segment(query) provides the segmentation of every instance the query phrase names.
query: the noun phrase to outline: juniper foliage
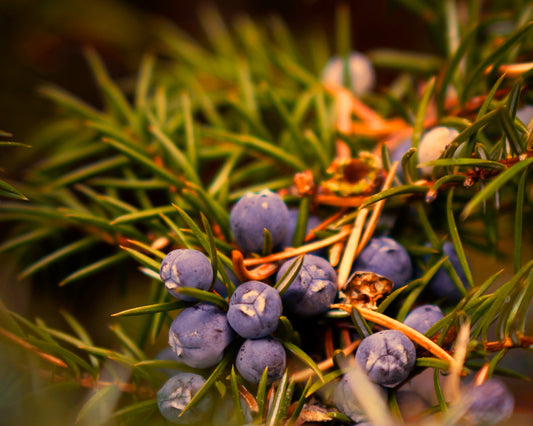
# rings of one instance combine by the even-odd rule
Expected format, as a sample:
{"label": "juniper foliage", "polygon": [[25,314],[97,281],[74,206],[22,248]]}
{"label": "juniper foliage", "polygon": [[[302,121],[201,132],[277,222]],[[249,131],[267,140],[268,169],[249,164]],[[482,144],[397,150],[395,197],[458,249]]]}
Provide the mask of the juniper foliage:
{"label": "juniper foliage", "polygon": [[[0,208],[0,221],[11,227],[0,243],[0,252],[14,252],[21,260],[20,278],[33,278],[41,271],[71,263],[58,285],[81,286],[92,276],[125,264],[137,269],[147,284],[146,303],[116,313],[111,328],[117,343],[111,348],[96,346],[85,327],[69,313],[61,312],[71,332],[48,326],[41,318],[32,321],[10,310],[6,300],[0,306],[0,333],[7,357],[17,365],[16,373],[3,372],[5,406],[19,403],[8,396],[6,389],[16,389],[32,402],[45,393],[76,399],[75,422],[133,424],[162,422],[154,396],[165,380],[161,367],[204,374],[207,382],[185,410],[209,392],[231,397],[234,422],[244,424],[247,408],[256,424],[295,424],[310,417],[309,406],[317,395],[331,402],[331,386],[343,372],[344,361],[355,347],[335,325],[341,317],[350,320],[363,337],[377,325],[396,328],[416,302],[423,299],[425,286],[442,264],[463,296],[458,304],[446,307],[446,315],[426,333],[443,352],[414,337],[427,351],[419,351],[416,366],[467,374],[482,372],[520,377],[518,373],[497,366],[509,351],[532,346],[533,338],[526,334],[526,319],[533,292],[533,261],[523,255],[524,239],[532,237],[526,226],[532,214],[533,188],[529,174],[533,160],[533,133],[515,116],[519,106],[530,103],[531,67],[516,66],[530,59],[533,4],[517,1],[515,7],[497,4],[488,12],[480,2],[400,1],[428,25],[428,31],[442,51],[437,55],[379,49],[367,52],[376,68],[393,70],[396,77],[386,90],[364,96],[362,101],[375,112],[355,119],[353,133],[336,128],[337,98],[320,80],[320,71],[333,53],[348,54],[350,36],[346,10],[339,9],[336,53],[328,50],[327,40],[314,35],[300,44],[279,18],[257,23],[244,17],[228,25],[210,8],[201,15],[209,44],[198,43],[168,22],[158,22],[159,51],[143,57],[133,88],[113,81],[95,48],[85,52],[105,107],[100,110],[56,86],[43,86],[40,93],[57,106],[57,115],[31,141],[34,148],[46,153],[21,184],[25,195],[6,182],[0,182]],[[283,192],[286,203],[299,207],[299,227],[318,205],[312,194],[294,191],[294,174],[311,170],[315,185],[326,179],[340,142],[354,155],[371,149],[382,158],[386,173],[391,169],[390,150],[385,141],[394,141],[396,124],[412,132],[412,148],[401,160],[404,180],[395,178],[391,188],[358,198],[359,204],[319,205],[324,219],[342,210],[344,215],[316,235],[322,240],[339,235],[365,211],[384,209],[382,215],[405,216],[407,204],[411,214],[396,227],[379,221],[377,230],[390,233],[403,242],[421,269],[420,277],[389,295],[372,315],[364,311],[332,309],[321,324],[333,352],[319,363],[306,352],[297,326],[284,316],[276,333],[296,365],[268,390],[266,373],[257,387],[251,388],[234,371],[235,342],[218,365],[206,372],[176,362],[153,359],[155,341],[166,334],[171,318],[192,303],[172,300],[160,282],[158,270],[165,253],[174,248],[199,248],[208,256],[230,297],[235,288],[224,269],[235,266],[228,211],[244,192],[266,188]],[[498,217],[512,218],[512,270],[479,283],[466,258],[465,248],[495,256],[500,249]],[[438,124],[453,126],[460,132],[440,159],[431,162],[434,176],[421,182],[413,156],[425,128]],[[434,384],[441,403],[424,414],[449,422],[456,417],[457,401],[446,399],[437,379]],[[464,284],[440,249],[445,238],[452,241],[467,278]],[[228,299],[212,292],[185,288],[184,293],[227,309]],[[276,286],[287,288],[301,266],[300,256]],[[28,262],[29,247],[45,243],[54,250]],[[341,422],[348,420],[330,405],[315,415]],[[83,266],[68,261],[90,251],[102,256]],[[126,332],[123,326],[132,315],[141,318],[137,333]],[[443,355],[459,334],[455,345],[454,360]],[[293,244],[301,246],[306,229],[297,231]],[[402,418],[377,417],[369,410],[376,421],[397,422]],[[389,401],[392,416],[399,414],[394,396]],[[504,22],[511,30],[500,34],[493,28]],[[0,141],[1,150],[16,144]]]}

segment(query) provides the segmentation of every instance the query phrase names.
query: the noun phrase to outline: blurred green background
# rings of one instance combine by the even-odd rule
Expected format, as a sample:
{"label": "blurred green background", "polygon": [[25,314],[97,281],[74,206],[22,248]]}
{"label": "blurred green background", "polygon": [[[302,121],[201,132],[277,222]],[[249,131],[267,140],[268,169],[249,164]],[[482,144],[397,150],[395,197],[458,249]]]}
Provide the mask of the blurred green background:
{"label": "blurred green background", "polygon": [[[91,0],[50,0],[37,2],[29,0],[0,0],[0,12],[2,35],[0,42],[3,64],[0,68],[0,129],[13,133],[15,141],[31,144],[31,137],[38,131],[40,123],[44,123],[55,114],[55,107],[39,95],[38,90],[43,83],[51,83],[61,87],[93,105],[100,106],[97,89],[83,53],[84,46],[94,46],[102,57],[111,76],[122,85],[127,85],[136,74],[141,57],[146,51],[158,51],[158,42],[155,29],[162,19],[170,20],[197,40],[207,41],[198,14],[205,5],[214,5],[229,26],[242,15],[247,15],[258,22],[276,14],[281,17],[298,40],[306,39],[303,35],[319,32],[327,35],[331,51],[335,50],[335,12],[341,2],[308,0],[229,0],[192,5],[184,1],[159,0],[151,1]],[[97,298],[89,298],[75,286],[57,289],[58,278],[53,272],[38,274],[39,279],[29,283],[18,282],[16,260],[8,257],[3,263],[0,282],[1,296],[9,302],[9,307],[22,314],[55,318],[58,306],[73,312],[82,319],[89,318],[97,334],[104,339],[107,333],[101,331],[113,311]],[[372,2],[349,1],[352,24],[352,46],[363,52],[376,46],[435,53],[438,47],[430,45],[430,37],[419,37],[428,30],[417,17],[393,1],[380,0]],[[23,183],[26,169],[39,160],[41,153],[33,154],[31,149],[11,149],[0,152],[0,174]],[[114,276],[106,276],[95,282],[90,282],[92,294],[106,293],[106,297],[126,308],[132,304],[124,298],[124,291],[133,287],[130,281],[127,285],[108,285],[109,282],[123,282],[131,276],[127,271],[120,271]],[[380,75],[381,84],[387,80],[387,73]],[[6,225],[0,224],[0,232]]]}
{"label": "blurred green background", "polygon": [[[36,87],[44,81],[56,83],[89,101],[97,104],[93,82],[82,53],[82,47],[88,44],[96,47],[114,77],[121,78],[135,72],[140,56],[155,45],[153,29],[160,17],[173,21],[196,39],[205,39],[197,14],[202,2],[194,4],[184,1],[158,0],[151,1],[87,0],[48,0],[37,2],[29,0],[0,0],[1,28],[0,49],[3,64],[0,68],[0,80],[3,84],[0,94],[0,127],[13,132],[20,141],[30,135],[36,123],[49,115],[48,104],[36,96]],[[352,43],[356,49],[364,51],[373,47],[393,47],[428,52],[435,51],[428,37],[419,37],[425,31],[424,24],[395,2],[378,0],[370,2],[349,1],[353,25]],[[229,0],[212,2],[228,22],[242,14],[261,19],[273,14],[281,16],[293,33],[299,35],[315,31],[330,34],[331,44],[334,44],[335,9],[340,2],[311,0]]]}

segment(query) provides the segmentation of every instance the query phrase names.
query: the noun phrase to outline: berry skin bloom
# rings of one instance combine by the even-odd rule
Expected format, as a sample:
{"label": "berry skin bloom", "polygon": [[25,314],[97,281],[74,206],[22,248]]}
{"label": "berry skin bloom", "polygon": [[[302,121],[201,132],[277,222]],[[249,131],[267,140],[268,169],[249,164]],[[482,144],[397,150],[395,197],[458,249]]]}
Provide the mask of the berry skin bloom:
{"label": "berry skin bloom", "polygon": [[224,350],[234,337],[233,331],[229,325],[224,312],[217,307],[208,303],[200,303],[194,306],[184,309],[172,322],[169,332],[169,345],[177,356],[177,360],[195,368],[210,368],[222,360]]}
{"label": "berry skin bloom", "polygon": [[[334,301],[337,291],[337,275],[334,269],[326,259],[313,255],[304,255],[303,263],[298,275],[285,292],[282,297],[283,304],[290,311],[301,316],[313,316],[326,312]],[[290,259],[282,265],[277,274],[278,282],[290,266],[294,260]]]}
{"label": "berry skin bloom", "polygon": [[213,276],[212,267],[208,258],[202,253],[196,250],[190,249],[178,249],[172,251],[167,254],[161,263],[160,270],[160,275],[168,292],[174,297],[180,300],[189,301],[197,300],[198,299],[178,293],[176,290],[183,287],[194,288],[205,290],[209,290]]}
{"label": "berry skin bloom", "polygon": [[395,330],[386,330],[373,334],[363,339],[356,352],[355,358],[365,370],[372,381],[383,386],[393,388],[405,380],[414,366],[416,359],[416,352],[414,344],[402,332]]}
{"label": "berry skin bloom", "polygon": [[264,229],[267,229],[271,235],[273,246],[278,246],[283,240],[286,234],[289,217],[288,209],[281,197],[269,190],[263,190],[256,194],[249,192],[244,195],[232,208],[230,214],[230,226],[236,242],[241,249],[246,252],[261,252],[264,244]]}
{"label": "berry skin bloom", "polygon": [[512,414],[514,407],[514,398],[503,382],[495,378],[491,378],[482,384],[469,388],[466,397],[472,402],[465,417],[471,424],[478,425],[492,425],[503,421],[509,418]]}
{"label": "berry skin bloom", "polygon": [[268,366],[267,378],[267,383],[269,384],[282,377],[286,364],[286,353],[281,343],[277,340],[269,336],[261,339],[248,339],[244,342],[239,351],[236,358],[236,367],[240,375],[249,382],[255,384],[259,383],[264,370]]}
{"label": "berry skin bloom", "polygon": [[[418,148],[418,161],[421,163],[437,160],[442,154],[450,143],[459,135],[459,132],[455,129],[443,126],[439,126],[434,128],[425,134],[420,141]],[[422,175],[430,176],[434,166],[426,166],[421,168]]]}
{"label": "berry skin bloom", "polygon": [[392,281],[395,289],[399,288],[407,284],[411,280],[413,272],[412,264],[409,255],[403,246],[391,238],[385,237],[377,237],[371,239],[366,247],[365,247],[357,258],[352,268],[352,272],[359,271],[372,272],[384,276]]}
{"label": "berry skin bloom", "polygon": [[240,285],[233,294],[230,300],[227,316],[230,325],[239,335],[245,338],[259,338],[264,337],[275,331],[278,325],[282,310],[282,302],[279,294],[276,289],[264,283],[257,281],[249,281]]}
{"label": "berry skin bloom", "polygon": [[[348,78],[348,86],[353,93],[357,95],[362,95],[368,93],[374,88],[375,82],[375,72],[372,64],[364,54],[357,52],[351,52],[347,59],[347,63],[348,71],[346,75]],[[345,81],[344,77],[345,73],[344,67],[345,63],[340,56],[334,56],[329,61],[323,70],[321,79],[325,83],[341,86],[343,86]]]}
{"label": "berry skin bloom", "polygon": [[205,381],[202,377],[196,374],[185,372],[179,372],[178,374],[170,378],[157,393],[157,402],[159,410],[164,417],[171,422],[184,425],[195,424],[204,419],[211,413],[214,406],[214,401],[212,395],[208,393],[195,405],[182,416],[179,415],[203,385]]}
{"label": "berry skin bloom", "polygon": [[443,313],[439,307],[435,305],[425,304],[427,305],[422,305],[414,309],[408,314],[403,323],[416,330],[422,334],[424,334],[437,322],[444,317]]}

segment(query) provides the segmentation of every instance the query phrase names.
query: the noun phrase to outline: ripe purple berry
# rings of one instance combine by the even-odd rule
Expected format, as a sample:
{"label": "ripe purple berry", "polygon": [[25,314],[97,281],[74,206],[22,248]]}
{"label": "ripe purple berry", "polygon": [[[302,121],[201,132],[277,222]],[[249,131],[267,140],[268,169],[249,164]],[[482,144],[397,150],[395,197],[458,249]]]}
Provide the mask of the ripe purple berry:
{"label": "ripe purple berry", "polygon": [[385,237],[377,237],[371,239],[366,247],[365,247],[357,258],[352,268],[352,272],[357,271],[364,272],[362,271],[371,272],[384,276],[392,281],[395,289],[399,288],[407,284],[411,280],[413,272],[412,264],[409,255],[403,246],[391,238]]}
{"label": "ripe purple berry", "polygon": [[[176,354],[170,347],[166,347],[166,348],[160,351],[154,358],[155,360],[174,361],[179,361]],[[177,372],[175,369],[169,368],[158,368],[159,372],[160,371],[167,376],[170,377],[174,376]]]}
{"label": "ripe purple berry", "polygon": [[407,151],[412,147],[412,142],[411,138],[407,138],[399,143],[391,152],[391,163],[398,161],[399,163],[397,170],[397,175],[402,181],[404,177],[403,172],[401,166],[401,162],[402,158]]}
{"label": "ripe purple berry", "polygon": [[430,407],[429,403],[419,394],[417,392],[410,390],[397,390],[396,393],[396,399],[402,416],[405,420],[409,420],[413,419],[422,412]]}
{"label": "ripe purple berry", "polygon": [[184,372],[180,372],[169,379],[157,393],[157,404],[162,415],[171,422],[184,425],[193,424],[205,419],[211,413],[214,406],[214,400],[212,394],[208,393],[195,405],[182,416],[179,415],[203,385],[205,381],[202,377],[196,374]]}
{"label": "ripe purple berry", "polygon": [[370,379],[376,383],[386,387],[395,387],[406,379],[414,366],[416,359],[416,352],[414,344],[402,332],[395,330],[385,330],[380,332],[373,334],[363,339],[356,352],[355,358],[366,371]]}
{"label": "ripe purple berry", "polygon": [[251,383],[258,384],[264,371],[268,366],[267,381],[269,384],[282,377],[286,364],[286,353],[281,343],[273,337],[266,337],[261,339],[247,339],[241,347],[237,355],[236,362],[236,367],[240,375],[246,380]]}
{"label": "ripe purple berry", "polygon": [[[455,129],[443,126],[439,126],[434,128],[425,134],[420,141],[418,148],[418,161],[421,163],[437,160],[442,154],[450,143],[459,135],[459,132]],[[421,173],[426,176],[430,176],[433,170],[433,166],[426,166],[421,168]]]}
{"label": "ripe purple berry", "polygon": [[[368,418],[354,392],[354,388],[357,384],[356,375],[348,371],[336,385],[334,393],[334,401],[338,410],[350,418],[359,425],[363,421],[367,420]],[[376,387],[384,400],[386,399],[386,391],[380,386],[376,386]]]}
{"label": "ripe purple berry", "polygon": [[213,276],[212,267],[208,258],[202,253],[196,250],[190,249],[179,249],[171,251],[167,254],[161,263],[160,270],[160,275],[168,292],[173,296],[178,299],[186,301],[193,301],[197,299],[178,293],[176,290],[183,287],[194,288],[205,290],[209,290]]}
{"label": "ripe purple berry", "polygon": [[[282,297],[283,302],[287,309],[298,315],[305,316],[311,316],[326,312],[334,301],[337,290],[337,274],[331,265],[326,259],[313,255],[304,255],[303,263],[298,275],[285,292]],[[292,259],[282,265],[277,274],[277,280],[281,279],[294,260]]]}
{"label": "ripe purple berry", "polygon": [[516,112],[516,116],[526,127],[530,128],[529,123],[533,117],[533,106],[529,105],[524,105],[523,107],[519,108]]}
{"label": "ripe purple berry", "polygon": [[422,305],[412,310],[407,316],[403,322],[405,324],[423,334],[424,334],[437,322],[444,317],[443,313],[439,307],[435,305],[425,304],[427,305]]}
{"label": "ripe purple berry", "polygon": [[[461,299],[462,295],[453,282],[445,268],[441,266],[428,283],[427,290],[433,295],[438,298],[444,298],[452,302],[455,302]],[[462,283],[466,285],[466,277],[459,261],[457,254],[453,245],[450,241],[444,241],[442,248],[442,252],[446,256],[457,273]]]}
{"label": "ripe purple berry", "polygon": [[509,418],[512,414],[514,407],[514,398],[503,382],[495,378],[491,378],[482,384],[468,389],[468,399],[472,402],[465,417],[471,424],[478,425],[489,425],[498,423]]}
{"label": "ripe purple berry", "polygon": [[214,366],[222,359],[224,350],[234,337],[234,333],[229,324],[223,311],[213,305],[206,303],[200,303],[194,306],[186,308],[172,322],[169,332],[169,344],[177,356],[178,361],[182,362],[191,367],[198,368],[208,368]]}
{"label": "ripe purple berry", "polygon": [[[362,95],[371,91],[375,84],[375,72],[372,64],[364,54],[357,52],[351,52],[347,60],[348,72],[347,77],[349,86],[353,93],[357,95]],[[322,81],[329,84],[344,85],[344,68],[345,64],[343,60],[340,56],[333,56],[327,64],[322,73]]]}
{"label": "ripe purple berry", "polygon": [[279,245],[285,236],[289,217],[288,208],[280,197],[276,194],[269,190],[263,190],[256,194],[249,192],[244,195],[233,207],[230,213],[230,226],[236,242],[239,247],[246,252],[261,252],[264,244],[264,229],[267,229],[271,235],[273,246]]}
{"label": "ripe purple berry", "polygon": [[278,325],[282,310],[282,302],[279,293],[272,287],[264,283],[257,281],[249,281],[240,285],[233,294],[230,300],[227,314],[227,318],[232,328],[241,336],[245,338],[259,338],[264,337],[275,331]]}

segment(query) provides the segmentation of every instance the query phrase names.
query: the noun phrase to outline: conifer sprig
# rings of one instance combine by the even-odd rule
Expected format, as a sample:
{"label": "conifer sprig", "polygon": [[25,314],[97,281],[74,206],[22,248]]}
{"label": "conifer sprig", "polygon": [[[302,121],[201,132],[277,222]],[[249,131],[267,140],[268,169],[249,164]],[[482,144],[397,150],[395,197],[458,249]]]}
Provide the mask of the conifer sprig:
{"label": "conifer sprig", "polygon": [[[170,301],[157,273],[164,254],[174,248],[199,248],[212,260],[214,275],[225,285],[227,296],[191,288],[179,291],[226,310],[234,288],[226,269],[243,279],[269,279],[284,259],[297,258],[277,284],[281,293],[289,286],[302,264],[301,254],[323,247],[331,249],[332,263],[342,269],[341,289],[352,263],[372,235],[383,230],[399,234],[420,267],[420,276],[383,299],[376,312],[335,304],[323,320],[329,328],[326,348],[317,362],[301,346],[301,336],[286,316],[276,333],[294,361],[282,378],[268,389],[266,372],[256,388],[245,386],[232,365],[237,347],[234,343],[219,364],[205,372],[207,382],[183,411],[189,411],[207,392],[231,396],[236,419],[243,424],[248,413],[260,424],[296,423],[310,413],[304,402],[320,391],[328,395],[330,385],[345,372],[345,359],[359,345],[340,324],[349,316],[361,338],[383,327],[403,329],[419,346],[416,367],[435,368],[435,389],[445,421],[456,415],[439,385],[437,372],[453,367],[457,373],[512,374],[497,366],[509,348],[531,348],[533,338],[526,333],[526,317],[533,293],[533,260],[523,259],[524,229],[532,208],[530,170],[533,163],[532,131],[516,117],[518,107],[529,102],[531,69],[526,66],[531,45],[532,7],[484,13],[474,0],[461,16],[454,1],[445,1],[441,11],[428,1],[398,1],[425,21],[440,50],[435,55],[377,49],[368,53],[376,67],[393,69],[399,74],[388,90],[358,99],[346,90],[321,83],[319,72],[331,53],[326,49],[306,52],[278,18],[259,25],[245,18],[228,27],[212,7],[203,10],[200,16],[210,46],[203,46],[167,22],[158,22],[159,52],[144,56],[132,91],[112,79],[94,48],[85,52],[105,108],[100,110],[57,87],[45,86],[40,92],[59,108],[59,116],[44,127],[31,145],[47,151],[46,159],[34,165],[21,192],[0,180],[0,196],[13,199],[0,204],[0,223],[15,225],[0,244],[0,251],[30,253],[29,246],[54,241],[54,249],[42,256],[26,259],[19,277],[31,277],[92,250],[101,257],[81,266],[74,261],[59,285],[82,282],[96,273],[127,262],[142,271],[150,289],[144,304],[115,312],[113,318],[138,317],[142,323],[138,334],[125,331],[126,318],[110,327],[117,344],[113,349],[97,346],[81,324],[68,314],[64,315],[72,333],[50,327],[42,320],[31,321],[0,306],[0,335],[20,361],[16,368],[29,377],[40,376],[61,395],[62,389],[92,389],[75,420],[115,420],[135,424],[138,418],[155,414],[155,394],[165,378],[158,368],[197,371],[180,363],[149,359],[154,342],[162,335],[173,316],[192,302]],[[264,188],[279,191],[289,205],[299,208],[298,228],[290,250],[248,258],[234,246],[229,225],[229,208],[243,193]],[[353,158],[370,149],[383,163],[388,184],[381,189],[343,197],[322,191],[338,153],[350,153]],[[400,323],[422,296],[430,280],[442,265],[463,297],[423,336]],[[495,290],[490,290],[499,273],[479,284],[466,259],[465,249],[498,250],[498,214],[513,218],[512,274]],[[417,150],[424,131],[437,124],[449,125],[460,131],[440,159],[416,165]],[[378,220],[386,214],[402,214],[406,202],[413,206],[417,219],[407,219],[401,231]],[[349,23],[346,9],[339,10],[338,52],[345,55],[349,52]],[[403,178],[398,178],[389,151],[409,135],[413,145],[400,162]],[[441,247],[445,238],[452,242],[467,280],[463,284]],[[464,359],[454,359],[450,346],[467,317],[470,325],[463,343]],[[313,212],[322,211],[322,224],[307,236],[303,224]],[[514,27],[508,35],[491,35],[490,24],[508,19]],[[432,165],[433,174],[421,180],[418,168]],[[345,417],[328,409],[321,415],[343,421]],[[394,414],[398,407],[393,396],[389,405]],[[395,314],[391,309],[398,300],[404,301]],[[20,144],[0,142],[1,149]],[[493,329],[497,340],[488,339]]]}

